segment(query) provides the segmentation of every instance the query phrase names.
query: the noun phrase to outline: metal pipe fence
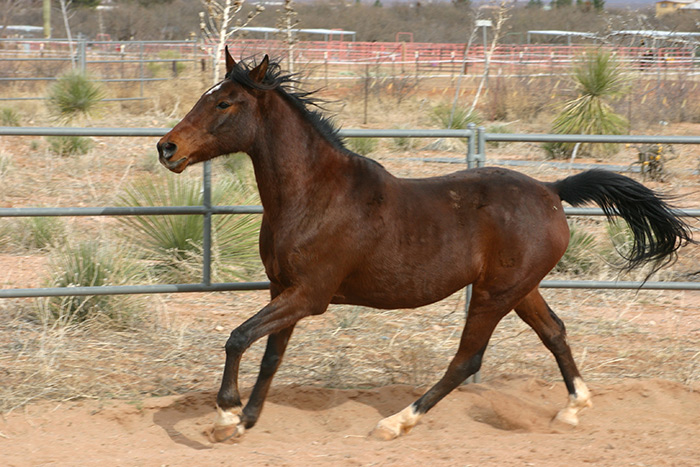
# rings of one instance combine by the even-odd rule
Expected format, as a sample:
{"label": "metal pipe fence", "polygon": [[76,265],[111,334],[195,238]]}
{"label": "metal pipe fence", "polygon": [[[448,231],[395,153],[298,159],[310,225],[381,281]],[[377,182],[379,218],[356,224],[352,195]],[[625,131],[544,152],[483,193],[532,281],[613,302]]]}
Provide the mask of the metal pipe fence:
{"label": "metal pipe fence", "polygon": [[[0,84],[19,82],[50,82],[56,80],[63,62],[84,71],[95,71],[96,81],[111,83],[139,83],[139,96],[109,100],[145,100],[143,84],[171,79],[151,75],[147,66],[169,63],[176,76],[181,65],[190,64],[194,68],[201,66],[203,70],[212,66],[213,45],[199,41],[104,41],[53,39],[0,39],[0,63],[7,64],[0,72]],[[485,72],[487,52],[483,45],[474,44],[467,50],[465,44],[390,42],[301,41],[295,44],[292,55],[285,41],[239,38],[229,44],[234,56],[248,57],[255,54],[267,53],[274,57],[290,57],[299,66],[318,70],[314,79],[357,80],[367,79],[369,65],[377,68],[371,72],[381,79],[394,78],[406,79],[451,78],[458,76],[480,77]],[[564,75],[580,54],[587,50],[587,45],[499,44],[488,61],[495,74],[501,77],[538,77]],[[684,45],[653,49],[652,53],[645,47],[603,46],[613,52],[627,71],[649,76],[659,75],[687,79],[698,74],[695,46]],[[43,74],[48,76],[30,76],[15,69],[22,62],[30,62],[33,74]],[[3,95],[0,100],[46,100],[42,96],[17,98]],[[47,62],[49,72],[37,73],[38,62]]]}
{"label": "metal pipe fence", "polygon": [[[259,214],[263,212],[262,206],[219,206],[211,204],[211,165],[207,162],[203,164],[202,184],[204,200],[202,206],[122,207],[9,208],[0,208],[0,217],[75,216],[192,215],[203,215],[204,227],[202,279],[201,283],[86,287],[22,288],[0,290],[0,298],[136,294],[260,290],[269,289],[269,282],[239,282],[211,283],[211,216],[226,214]],[[354,129],[340,130],[340,137],[358,137],[386,138],[390,137],[451,138],[462,138],[468,141],[465,162],[468,167],[483,166],[486,160],[486,142],[577,142],[662,144],[700,144],[700,137],[688,136],[581,135],[517,134],[486,133],[483,127],[476,128],[472,125],[464,130],[364,130]],[[167,133],[168,129],[156,128],[128,128],[0,127],[0,136],[59,136],[146,137],[159,137]],[[689,290],[700,290],[700,282],[661,281],[657,282],[613,281],[571,281],[543,281],[540,287],[553,288]],[[565,208],[566,215],[583,216],[603,216],[603,210],[596,208]],[[679,215],[696,218],[700,217],[700,209],[677,210]]]}

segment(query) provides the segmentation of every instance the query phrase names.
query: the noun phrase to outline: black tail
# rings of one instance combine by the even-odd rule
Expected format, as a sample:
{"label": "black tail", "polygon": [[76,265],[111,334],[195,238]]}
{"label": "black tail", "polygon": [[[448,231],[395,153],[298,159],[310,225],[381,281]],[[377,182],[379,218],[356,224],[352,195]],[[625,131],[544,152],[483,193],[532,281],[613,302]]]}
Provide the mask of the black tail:
{"label": "black tail", "polygon": [[675,215],[664,197],[628,177],[604,170],[594,169],[563,179],[552,184],[562,200],[576,206],[592,201],[600,206],[609,220],[617,214],[627,222],[634,236],[632,249],[625,257],[628,263],[625,269],[630,270],[646,262],[655,262],[652,273],[675,260],[677,251],[682,245],[693,242],[691,230],[688,224]]}

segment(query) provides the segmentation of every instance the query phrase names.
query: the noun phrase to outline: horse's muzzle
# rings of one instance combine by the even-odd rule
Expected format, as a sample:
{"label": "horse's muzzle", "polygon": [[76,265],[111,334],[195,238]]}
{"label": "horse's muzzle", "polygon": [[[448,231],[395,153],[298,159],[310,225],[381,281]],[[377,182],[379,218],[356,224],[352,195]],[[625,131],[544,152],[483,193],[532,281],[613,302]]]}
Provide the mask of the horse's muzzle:
{"label": "horse's muzzle", "polygon": [[157,148],[159,156],[159,160],[162,165],[174,172],[179,173],[183,171],[187,165],[187,158],[185,157],[173,160],[178,148],[176,144],[172,142],[164,142],[162,140],[157,143]]}

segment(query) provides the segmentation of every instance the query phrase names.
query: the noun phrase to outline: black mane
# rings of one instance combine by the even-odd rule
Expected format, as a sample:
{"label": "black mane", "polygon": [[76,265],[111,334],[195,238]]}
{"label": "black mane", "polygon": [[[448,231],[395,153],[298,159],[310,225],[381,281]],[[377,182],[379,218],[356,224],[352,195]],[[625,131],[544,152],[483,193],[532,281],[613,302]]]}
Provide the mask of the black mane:
{"label": "black mane", "polygon": [[226,74],[225,78],[252,89],[265,90],[277,90],[304,115],[307,119],[319,132],[323,136],[341,151],[348,152],[344,145],[343,141],[331,119],[325,116],[318,110],[309,108],[314,107],[320,109],[320,101],[312,97],[316,91],[301,91],[297,86],[299,82],[296,78],[297,74],[283,73],[278,60],[271,60],[263,80],[259,83],[250,78],[249,72],[258,64],[254,62],[250,63],[239,61],[230,72]]}

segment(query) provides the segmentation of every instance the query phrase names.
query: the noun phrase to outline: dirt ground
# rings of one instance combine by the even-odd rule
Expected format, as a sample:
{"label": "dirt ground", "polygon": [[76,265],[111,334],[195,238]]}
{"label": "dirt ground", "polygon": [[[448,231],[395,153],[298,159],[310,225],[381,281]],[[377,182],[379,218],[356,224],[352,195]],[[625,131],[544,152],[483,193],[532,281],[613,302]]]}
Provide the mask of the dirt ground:
{"label": "dirt ground", "polygon": [[483,384],[466,385],[451,393],[406,436],[390,442],[376,441],[366,436],[378,419],[400,410],[419,394],[415,389],[402,385],[369,390],[338,390],[304,386],[287,386],[274,388],[259,424],[234,445],[212,445],[203,434],[213,419],[213,392],[198,392],[158,398],[147,398],[137,404],[120,401],[88,401],[33,404],[5,417],[0,426],[0,455],[5,466],[54,465],[127,465],[138,466],[233,465],[239,463],[258,466],[359,465],[559,466],[568,465],[624,466],[696,466],[700,457],[698,410],[700,406],[700,386],[693,388],[663,380],[625,380],[615,384],[593,385],[594,407],[583,412],[578,428],[550,425],[550,420],[562,403],[565,390],[562,384],[551,384],[537,378],[500,376]]}

